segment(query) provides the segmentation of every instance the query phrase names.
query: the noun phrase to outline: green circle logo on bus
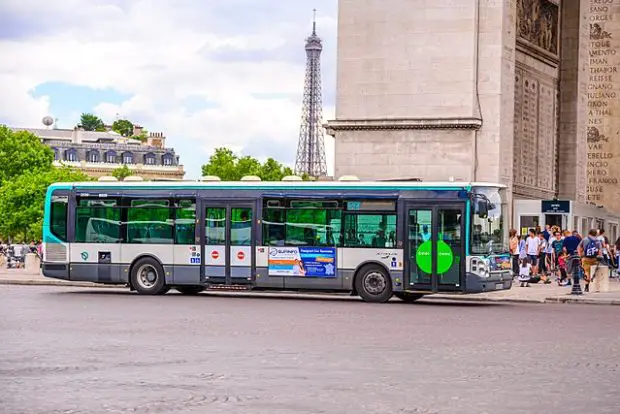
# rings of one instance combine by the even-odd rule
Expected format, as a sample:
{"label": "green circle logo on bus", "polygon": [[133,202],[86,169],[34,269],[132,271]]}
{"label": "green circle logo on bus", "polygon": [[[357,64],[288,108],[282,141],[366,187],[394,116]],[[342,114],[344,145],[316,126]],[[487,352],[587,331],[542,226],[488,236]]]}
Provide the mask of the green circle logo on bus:
{"label": "green circle logo on bus", "polygon": [[[437,273],[442,274],[448,271],[452,266],[454,262],[454,256],[451,248],[445,241],[437,241]],[[432,272],[432,242],[429,240],[419,246],[416,252],[416,261],[419,269],[426,273],[431,274]]]}
{"label": "green circle logo on bus", "polygon": [[87,260],[89,256],[88,252],[84,251],[82,253],[81,251],[81,256],[82,260],[86,261]]}

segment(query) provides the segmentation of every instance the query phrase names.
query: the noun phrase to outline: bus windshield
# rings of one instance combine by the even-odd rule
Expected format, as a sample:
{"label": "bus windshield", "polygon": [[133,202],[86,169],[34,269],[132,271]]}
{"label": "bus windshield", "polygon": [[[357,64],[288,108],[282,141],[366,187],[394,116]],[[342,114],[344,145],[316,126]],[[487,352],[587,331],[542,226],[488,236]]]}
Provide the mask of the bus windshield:
{"label": "bus windshield", "polygon": [[[474,205],[472,221],[472,233],[471,254],[498,254],[508,252],[508,244],[504,237],[505,208],[499,188],[475,188],[473,191],[474,195]],[[480,209],[481,202],[486,201],[486,211]]]}

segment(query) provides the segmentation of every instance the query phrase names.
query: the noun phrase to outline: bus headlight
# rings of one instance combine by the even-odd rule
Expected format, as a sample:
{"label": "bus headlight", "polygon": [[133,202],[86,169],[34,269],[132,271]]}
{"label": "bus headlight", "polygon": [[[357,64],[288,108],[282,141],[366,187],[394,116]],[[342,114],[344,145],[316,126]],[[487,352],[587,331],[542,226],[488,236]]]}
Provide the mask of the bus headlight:
{"label": "bus headlight", "polygon": [[472,257],[470,263],[471,267],[471,271],[481,277],[490,277],[490,268],[488,259],[484,259],[477,257]]}

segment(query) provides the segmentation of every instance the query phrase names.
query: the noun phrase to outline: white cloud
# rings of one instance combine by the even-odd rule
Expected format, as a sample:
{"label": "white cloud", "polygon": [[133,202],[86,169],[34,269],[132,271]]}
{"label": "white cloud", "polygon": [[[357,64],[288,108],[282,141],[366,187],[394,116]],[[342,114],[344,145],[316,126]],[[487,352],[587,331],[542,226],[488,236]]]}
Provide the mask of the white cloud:
{"label": "white cloud", "polygon": [[[310,29],[311,10],[318,2],[327,15],[319,18],[319,33],[327,38],[323,56],[323,67],[333,72],[335,55],[335,16],[336,0],[293,2],[281,0],[174,1],[168,0],[140,1],[66,0],[59,2],[5,0],[0,7],[0,24],[6,23],[0,34],[0,56],[11,57],[0,60],[0,85],[3,95],[0,105],[0,122],[23,126],[39,126],[41,118],[54,107],[54,96],[34,99],[31,94],[35,86],[48,82],[59,82],[99,89],[112,88],[131,97],[121,104],[100,102],[93,110],[109,122],[118,114],[141,124],[152,131],[163,131],[168,137],[168,144],[174,146],[189,170],[189,176],[198,176],[199,165],[205,162],[214,147],[227,146],[245,153],[251,148],[292,164],[297,144],[304,70],[303,42]],[[45,22],[37,26],[29,24],[29,18],[43,10],[46,14]],[[333,87],[334,73],[324,73],[324,89]],[[204,99],[204,107],[187,105],[187,97]],[[326,119],[333,117],[333,104],[324,109]],[[326,137],[328,150],[334,147]]]}

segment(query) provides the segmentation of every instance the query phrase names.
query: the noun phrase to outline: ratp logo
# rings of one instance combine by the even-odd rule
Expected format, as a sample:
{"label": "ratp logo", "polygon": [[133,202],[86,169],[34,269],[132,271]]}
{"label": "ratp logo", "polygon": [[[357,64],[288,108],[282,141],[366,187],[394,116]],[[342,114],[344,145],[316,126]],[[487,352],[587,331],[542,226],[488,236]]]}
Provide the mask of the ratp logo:
{"label": "ratp logo", "polygon": [[81,256],[82,260],[86,261],[87,260],[89,256],[88,252],[84,251],[82,253],[81,251]]}

